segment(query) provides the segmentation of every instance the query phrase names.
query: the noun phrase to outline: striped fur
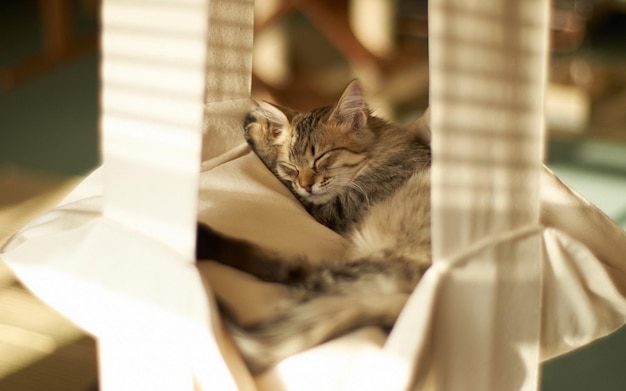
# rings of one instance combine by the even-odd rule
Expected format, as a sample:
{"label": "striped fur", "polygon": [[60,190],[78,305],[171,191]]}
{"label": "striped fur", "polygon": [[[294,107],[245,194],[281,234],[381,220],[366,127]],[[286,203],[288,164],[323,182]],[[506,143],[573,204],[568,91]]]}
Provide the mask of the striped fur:
{"label": "striped fur", "polygon": [[405,127],[389,123],[371,114],[364,99],[359,83],[353,80],[335,105],[300,113],[281,107],[265,104],[250,112],[244,123],[244,133],[247,141],[269,169],[288,187],[314,218],[348,238],[352,244],[343,258],[329,260],[322,266],[312,266],[304,259],[286,259],[270,251],[240,240],[222,235],[206,226],[200,226],[198,241],[198,258],[215,260],[253,274],[262,280],[284,284],[289,288],[291,304],[278,317],[251,325],[240,325],[231,317],[227,322],[237,345],[251,370],[261,372],[286,357],[356,328],[368,325],[392,326],[407,298],[431,262],[430,245],[430,148],[424,140],[428,131],[419,121]]}

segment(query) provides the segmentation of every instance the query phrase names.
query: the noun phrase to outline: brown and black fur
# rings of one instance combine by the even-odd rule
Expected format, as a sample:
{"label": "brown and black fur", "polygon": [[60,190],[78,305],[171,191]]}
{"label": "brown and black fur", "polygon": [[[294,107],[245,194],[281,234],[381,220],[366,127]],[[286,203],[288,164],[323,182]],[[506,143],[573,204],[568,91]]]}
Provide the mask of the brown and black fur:
{"label": "brown and black fur", "polygon": [[343,257],[327,261],[323,266],[312,266],[304,259],[289,259],[247,242],[225,236],[204,225],[198,226],[198,259],[212,259],[249,273],[264,281],[285,284],[291,293],[291,305],[277,317],[252,325],[239,325],[233,317],[228,322],[236,343],[252,372],[261,372],[282,359],[361,326],[378,325],[388,328],[392,326],[408,297],[431,262],[430,245],[430,149],[424,135],[429,131],[421,121],[405,127],[390,123],[371,114],[365,102],[359,82],[349,83],[337,104],[302,113],[271,105],[260,106],[249,113],[244,122],[244,134],[247,141],[264,163],[291,191],[316,220],[348,238],[351,246]]}

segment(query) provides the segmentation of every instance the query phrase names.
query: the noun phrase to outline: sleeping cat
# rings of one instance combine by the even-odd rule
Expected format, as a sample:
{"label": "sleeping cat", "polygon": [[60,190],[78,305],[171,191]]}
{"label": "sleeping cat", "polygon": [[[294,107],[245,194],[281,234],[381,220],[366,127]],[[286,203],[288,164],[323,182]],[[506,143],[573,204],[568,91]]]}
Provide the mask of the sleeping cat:
{"label": "sleeping cat", "polygon": [[423,120],[406,127],[390,123],[373,115],[365,102],[360,83],[355,80],[349,84],[336,104],[302,113],[272,105],[259,106],[247,115],[244,125],[244,134],[247,141],[264,163],[291,191],[315,219],[346,237],[351,244],[343,257],[330,260],[322,266],[309,265],[305,259],[289,259],[245,241],[225,236],[204,225],[199,225],[197,259],[212,259],[249,273],[262,280],[284,284],[289,288],[291,304],[278,316],[253,325],[241,325],[232,317],[226,319],[235,341],[251,371],[255,373],[261,372],[282,359],[361,326],[379,325],[388,329],[392,326],[410,294],[431,262],[430,243],[430,152]]}

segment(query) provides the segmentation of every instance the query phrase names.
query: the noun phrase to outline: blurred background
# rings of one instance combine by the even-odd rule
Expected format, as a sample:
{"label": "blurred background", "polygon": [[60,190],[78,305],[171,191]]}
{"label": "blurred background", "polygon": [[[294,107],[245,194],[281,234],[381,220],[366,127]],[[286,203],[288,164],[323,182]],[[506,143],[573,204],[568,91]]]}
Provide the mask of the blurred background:
{"label": "blurred background", "polygon": [[[98,0],[0,0],[0,240],[20,223],[12,218],[11,211],[37,201],[39,196],[55,191],[62,193],[71,179],[85,174],[98,165]],[[360,77],[377,113],[402,121],[413,118],[428,106],[428,37],[427,2],[423,0],[256,0],[253,96],[300,109],[333,102],[350,79]],[[546,161],[565,181],[626,229],[626,0],[555,0],[552,7],[550,83],[547,93],[546,112],[548,129]],[[94,341],[25,291],[0,261],[0,390],[94,390],[97,374]],[[542,390],[626,390],[626,328],[613,335],[569,355],[549,361],[543,367]]]}

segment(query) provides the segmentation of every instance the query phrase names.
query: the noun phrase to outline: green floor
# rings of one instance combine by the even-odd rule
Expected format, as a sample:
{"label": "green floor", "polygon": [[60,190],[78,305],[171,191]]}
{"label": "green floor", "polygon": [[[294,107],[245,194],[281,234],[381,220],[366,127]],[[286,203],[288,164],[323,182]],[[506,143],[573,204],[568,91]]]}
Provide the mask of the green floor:
{"label": "green floor", "polygon": [[44,76],[25,83],[7,93],[0,93],[0,165],[13,164],[37,170],[44,170],[64,175],[83,174],[98,164],[99,158],[98,154],[97,117],[98,109],[97,98],[98,94],[97,65],[97,57],[93,55],[69,63],[65,66],[55,69]]}

